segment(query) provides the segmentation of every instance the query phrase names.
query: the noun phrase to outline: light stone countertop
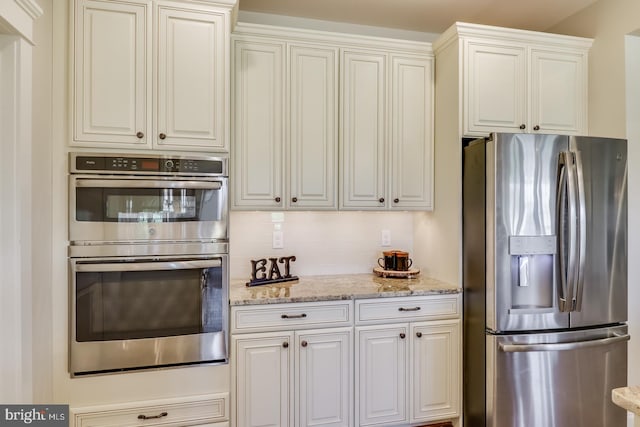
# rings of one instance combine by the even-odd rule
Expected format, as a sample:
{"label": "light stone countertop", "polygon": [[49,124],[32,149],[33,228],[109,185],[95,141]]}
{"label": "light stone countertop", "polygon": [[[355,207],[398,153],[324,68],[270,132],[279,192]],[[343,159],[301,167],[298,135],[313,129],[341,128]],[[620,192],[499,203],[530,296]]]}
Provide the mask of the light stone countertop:
{"label": "light stone countertop", "polygon": [[232,279],[230,285],[230,302],[231,306],[321,301],[410,296],[462,293],[460,287],[421,275],[411,279],[397,278],[383,278],[372,274],[357,274],[314,276],[301,277],[295,281],[268,285],[246,286],[248,279]]}
{"label": "light stone countertop", "polygon": [[630,412],[634,413],[636,417],[640,417],[640,386],[631,386],[619,388],[612,390],[612,399],[615,404],[625,409]]}

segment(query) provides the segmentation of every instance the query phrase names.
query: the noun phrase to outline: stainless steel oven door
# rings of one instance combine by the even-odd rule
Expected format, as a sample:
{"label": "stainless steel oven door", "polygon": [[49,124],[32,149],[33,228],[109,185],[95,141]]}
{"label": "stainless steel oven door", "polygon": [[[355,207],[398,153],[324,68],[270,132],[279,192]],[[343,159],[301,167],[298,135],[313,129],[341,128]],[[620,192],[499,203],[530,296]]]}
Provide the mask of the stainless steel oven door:
{"label": "stainless steel oven door", "polygon": [[73,175],[70,177],[69,238],[72,245],[85,245],[109,243],[164,242],[187,241],[227,241],[228,196],[227,177],[183,179],[160,177]]}
{"label": "stainless steel oven door", "polygon": [[75,375],[140,368],[158,367],[194,363],[227,363],[228,315],[228,297],[227,254],[209,256],[136,258],[71,259],[71,292],[70,311],[71,325],[70,372]]}

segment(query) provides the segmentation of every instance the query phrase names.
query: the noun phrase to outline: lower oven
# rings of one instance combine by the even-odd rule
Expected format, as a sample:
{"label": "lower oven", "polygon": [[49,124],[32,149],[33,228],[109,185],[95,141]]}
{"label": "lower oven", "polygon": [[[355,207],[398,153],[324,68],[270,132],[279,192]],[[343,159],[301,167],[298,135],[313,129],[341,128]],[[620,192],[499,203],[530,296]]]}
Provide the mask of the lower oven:
{"label": "lower oven", "polygon": [[168,367],[201,363],[213,364],[228,363],[228,254],[220,253],[203,255],[121,256],[70,258],[71,281],[70,324],[70,371],[73,376],[137,369]]}

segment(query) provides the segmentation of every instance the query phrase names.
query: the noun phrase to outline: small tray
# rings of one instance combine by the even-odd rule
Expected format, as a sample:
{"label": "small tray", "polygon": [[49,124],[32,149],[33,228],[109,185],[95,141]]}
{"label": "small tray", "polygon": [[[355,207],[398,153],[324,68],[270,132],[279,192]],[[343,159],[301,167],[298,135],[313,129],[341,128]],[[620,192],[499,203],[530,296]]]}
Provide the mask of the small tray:
{"label": "small tray", "polygon": [[386,278],[412,278],[420,274],[420,270],[416,268],[411,268],[408,270],[404,271],[390,270],[386,270],[380,267],[374,267],[373,272],[378,276]]}

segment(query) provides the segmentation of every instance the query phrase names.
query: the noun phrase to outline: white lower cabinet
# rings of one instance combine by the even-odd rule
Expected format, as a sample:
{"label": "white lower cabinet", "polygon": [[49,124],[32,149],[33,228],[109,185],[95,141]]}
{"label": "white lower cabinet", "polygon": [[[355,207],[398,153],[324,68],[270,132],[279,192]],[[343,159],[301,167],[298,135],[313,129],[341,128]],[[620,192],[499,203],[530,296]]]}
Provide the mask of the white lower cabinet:
{"label": "white lower cabinet", "polygon": [[460,297],[456,295],[444,296],[396,298],[356,301],[356,393],[357,425],[362,426],[402,425],[457,418],[460,414],[461,374],[461,346]]}
{"label": "white lower cabinet", "polygon": [[[333,304],[314,303],[259,306],[254,311],[245,307],[232,307],[232,359],[234,375],[232,379],[232,422],[236,427],[301,426],[318,426],[349,427],[353,425],[353,327],[329,327],[347,324],[352,325],[352,303],[347,301]],[[242,330],[255,330],[260,324],[267,330],[282,327],[283,331],[248,333],[233,333]]]}
{"label": "white lower cabinet", "polygon": [[352,301],[280,304],[231,307],[232,348],[232,427],[370,426],[392,426],[421,425],[427,422],[457,419],[460,413],[461,375],[461,298],[459,294],[410,297],[365,299]]}
{"label": "white lower cabinet", "polygon": [[182,427],[186,426],[201,427],[229,427],[229,397],[227,393],[196,396],[184,398],[134,402],[122,404],[105,405],[86,407],[71,408],[71,427],[124,427],[145,426]]}

